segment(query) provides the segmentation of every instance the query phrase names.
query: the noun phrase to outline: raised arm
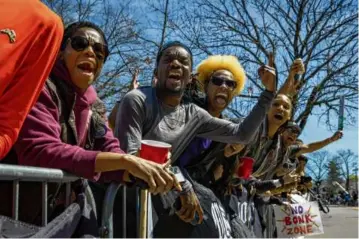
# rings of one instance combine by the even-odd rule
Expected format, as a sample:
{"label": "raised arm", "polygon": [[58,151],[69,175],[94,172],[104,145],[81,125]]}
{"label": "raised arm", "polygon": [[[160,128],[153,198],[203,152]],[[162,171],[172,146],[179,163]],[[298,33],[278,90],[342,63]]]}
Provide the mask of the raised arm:
{"label": "raised arm", "polygon": [[274,93],[268,91],[264,91],[261,95],[257,103],[250,113],[244,120],[242,123],[236,124],[229,121],[213,117],[207,112],[201,109],[200,110],[200,115],[204,122],[199,129],[198,136],[210,139],[214,141],[235,144],[233,143],[242,144],[248,144],[256,133],[258,129],[264,120],[267,112],[271,105],[272,100],[274,97]]}
{"label": "raised arm", "polygon": [[292,97],[297,94],[298,89],[300,82],[300,80],[295,78],[296,75],[303,74],[305,70],[304,64],[302,60],[302,59],[299,58],[295,60],[291,66],[288,77],[287,79],[278,92],[278,94],[284,94],[290,97]]}
{"label": "raised arm", "polygon": [[342,138],[343,134],[341,131],[337,131],[334,135],[324,140],[302,145],[300,150],[296,153],[296,156],[298,156],[302,154],[309,153],[316,151],[323,148],[328,145]]}

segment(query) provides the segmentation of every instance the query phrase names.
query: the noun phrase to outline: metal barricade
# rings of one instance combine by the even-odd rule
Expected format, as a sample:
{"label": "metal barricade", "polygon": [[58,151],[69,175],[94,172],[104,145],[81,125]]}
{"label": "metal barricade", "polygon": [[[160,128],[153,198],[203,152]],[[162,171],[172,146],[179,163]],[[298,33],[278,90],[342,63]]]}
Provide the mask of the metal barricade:
{"label": "metal barricade", "polygon": [[[113,238],[114,234],[113,225],[113,212],[115,200],[118,191],[122,186],[122,216],[122,233],[121,237],[126,239],[126,186],[116,183],[111,183],[108,187],[106,191],[102,207],[100,234],[102,238]],[[142,195],[136,193],[136,203],[137,207],[136,216],[136,228],[137,237],[141,237],[141,231],[145,231],[146,236],[142,237],[148,237],[148,210],[147,206],[149,202],[146,199],[146,203],[140,201],[143,199],[143,194],[148,194],[147,190],[142,190]],[[142,224],[143,228],[140,228]],[[141,211],[143,215],[141,216]],[[119,224],[115,226],[120,226]],[[148,199],[149,195],[147,195]]]}
{"label": "metal barricade", "polygon": [[[113,211],[115,199],[118,191],[121,185],[115,183],[111,183],[107,189],[106,192],[102,207],[101,226],[100,230],[100,234],[102,238],[113,238]],[[126,208],[124,208],[124,213],[126,210]]]}
{"label": "metal barricade", "polygon": [[[45,226],[47,225],[47,220],[48,206],[47,197],[48,183],[65,183],[66,187],[66,196],[65,203],[66,207],[70,205],[71,201],[71,183],[81,178],[70,174],[58,169],[25,166],[2,164],[0,164],[0,180],[7,181],[13,181],[13,204],[12,217],[16,220],[18,220],[19,206],[19,181],[36,182],[42,182],[42,225]],[[86,185],[85,192],[86,198],[89,203],[93,208],[96,215],[96,207],[94,199],[90,188]]]}

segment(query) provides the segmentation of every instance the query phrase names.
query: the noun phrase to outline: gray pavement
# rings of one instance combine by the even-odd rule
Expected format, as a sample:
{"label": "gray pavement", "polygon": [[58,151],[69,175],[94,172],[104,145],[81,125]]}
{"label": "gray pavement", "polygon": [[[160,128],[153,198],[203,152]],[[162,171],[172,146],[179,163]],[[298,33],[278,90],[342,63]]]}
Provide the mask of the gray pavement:
{"label": "gray pavement", "polygon": [[358,207],[330,207],[330,212],[327,214],[321,213],[321,216],[324,228],[324,234],[315,236],[309,236],[305,238],[358,238]]}

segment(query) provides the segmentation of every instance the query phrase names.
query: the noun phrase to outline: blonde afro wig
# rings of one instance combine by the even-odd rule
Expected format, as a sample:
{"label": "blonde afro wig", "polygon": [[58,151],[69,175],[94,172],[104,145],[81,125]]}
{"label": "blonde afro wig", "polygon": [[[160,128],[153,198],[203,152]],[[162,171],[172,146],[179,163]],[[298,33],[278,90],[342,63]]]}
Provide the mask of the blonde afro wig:
{"label": "blonde afro wig", "polygon": [[235,81],[237,82],[237,86],[234,90],[234,94],[236,95],[240,94],[244,87],[245,82],[246,78],[245,72],[237,57],[230,55],[213,55],[202,61],[197,67],[197,79],[199,82],[203,91],[204,91],[204,86],[209,80],[211,76],[215,71],[222,70],[226,70],[232,73]]}

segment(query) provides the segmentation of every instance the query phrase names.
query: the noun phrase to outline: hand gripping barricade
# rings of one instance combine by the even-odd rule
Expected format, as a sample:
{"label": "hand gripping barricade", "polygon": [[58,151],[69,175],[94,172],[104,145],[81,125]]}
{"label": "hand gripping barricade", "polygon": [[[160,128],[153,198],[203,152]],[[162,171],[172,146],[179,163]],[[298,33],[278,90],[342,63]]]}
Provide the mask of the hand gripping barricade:
{"label": "hand gripping barricade", "polygon": [[[95,205],[92,193],[86,181],[57,169],[53,169],[36,167],[32,167],[4,164],[0,164],[0,182],[12,182],[13,193],[12,196],[12,218],[6,216],[0,215],[0,237],[11,237],[18,238],[22,237],[45,238],[59,238],[57,237],[67,238],[75,236],[78,237],[94,237],[98,236],[98,230],[97,226]],[[19,205],[20,182],[41,182],[42,191],[42,198],[41,202],[42,206],[42,213],[41,218],[42,222],[42,226],[38,226],[28,223],[23,222],[19,220],[19,207],[30,207],[33,205]],[[60,185],[65,185],[65,208],[61,213],[48,223],[48,183],[57,183]],[[81,191],[77,191],[76,195],[76,199],[71,200],[71,184],[77,181],[81,183]],[[12,195],[1,195],[3,197]]]}

